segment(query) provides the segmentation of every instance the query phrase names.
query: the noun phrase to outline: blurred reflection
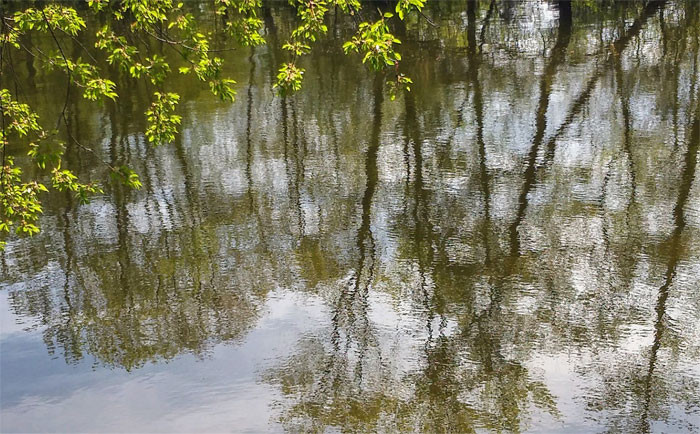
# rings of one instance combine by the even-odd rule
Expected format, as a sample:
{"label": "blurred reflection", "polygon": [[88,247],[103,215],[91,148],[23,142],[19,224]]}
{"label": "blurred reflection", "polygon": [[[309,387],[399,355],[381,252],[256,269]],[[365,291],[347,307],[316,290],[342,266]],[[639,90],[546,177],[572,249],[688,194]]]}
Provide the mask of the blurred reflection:
{"label": "blurred reflection", "polygon": [[[241,85],[235,105],[220,105],[179,77],[170,85],[183,94],[184,126],[178,141],[169,147],[150,148],[140,134],[145,94],[139,88],[99,110],[79,99],[69,101],[73,135],[94,146],[102,159],[138,168],[145,188],[132,192],[110,184],[106,195],[81,208],[66,196],[49,202],[41,236],[11,242],[0,258],[1,287],[9,296],[9,314],[42,333],[48,351],[75,365],[90,357],[96,364],[130,370],[188,353],[205,358],[222,342],[251,344],[264,318],[277,316],[269,297],[292,298],[301,293],[325,302],[325,318],[310,325],[302,315],[293,317],[304,332],[271,360],[259,360],[259,378],[280,392],[270,406],[271,421],[293,431],[322,431],[329,428],[352,431],[518,431],[533,427],[649,431],[698,430],[700,407],[700,188],[696,178],[700,135],[699,73],[700,9],[697,2],[516,2],[493,0],[435,2],[423,18],[400,27],[407,67],[417,86],[394,102],[385,97],[385,77],[371,75],[328,43],[308,60],[304,91],[288,98],[275,97],[270,88],[280,56],[272,47],[226,53]],[[265,9],[266,30],[271,41],[283,40],[292,25],[288,8]],[[50,113],[61,109],[42,92],[57,79],[27,63],[37,88],[24,90]],[[72,164],[95,178],[104,175],[92,157],[71,150]],[[336,22],[329,28],[338,39],[347,36],[353,23]]]}

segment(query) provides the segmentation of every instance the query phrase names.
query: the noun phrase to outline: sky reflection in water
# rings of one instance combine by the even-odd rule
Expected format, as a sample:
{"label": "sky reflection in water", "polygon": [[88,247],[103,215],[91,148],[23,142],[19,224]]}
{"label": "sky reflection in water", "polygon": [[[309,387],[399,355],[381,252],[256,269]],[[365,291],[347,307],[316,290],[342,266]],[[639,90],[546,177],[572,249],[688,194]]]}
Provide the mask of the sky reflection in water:
{"label": "sky reflection in water", "polygon": [[[118,106],[98,108],[78,99],[69,103],[78,137],[95,145],[102,158],[137,168],[145,188],[131,192],[112,185],[90,205],[80,207],[67,197],[50,199],[39,236],[10,242],[0,261],[2,431],[179,431],[436,430],[631,431],[691,431],[700,429],[700,189],[696,174],[700,131],[698,80],[700,5],[693,1],[622,5],[597,12],[575,7],[570,21],[554,4],[529,2],[454,2],[443,2],[437,29],[421,21],[406,28],[404,48],[415,91],[389,102],[381,81],[326,44],[308,62],[304,91],[288,99],[276,98],[269,89],[280,54],[266,48],[229,53],[239,87],[237,103],[223,106],[185,80],[170,84],[183,95],[184,117],[182,136],[170,147],[151,148],[144,143],[142,122],[126,101],[143,99],[137,89]],[[59,79],[38,71],[31,91],[49,119],[60,106],[46,93]],[[105,175],[89,156],[72,154],[73,166],[95,179]],[[280,32],[289,25],[289,12],[273,9],[268,17]]]}

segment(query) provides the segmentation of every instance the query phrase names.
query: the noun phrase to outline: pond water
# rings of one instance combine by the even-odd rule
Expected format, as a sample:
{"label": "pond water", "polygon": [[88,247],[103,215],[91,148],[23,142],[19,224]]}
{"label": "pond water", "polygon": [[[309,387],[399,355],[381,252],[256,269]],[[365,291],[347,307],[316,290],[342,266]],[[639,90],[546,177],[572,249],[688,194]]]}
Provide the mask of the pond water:
{"label": "pond water", "polygon": [[[557,431],[690,432],[700,430],[700,187],[697,164],[700,141],[700,3],[692,0],[592,6],[576,2],[571,10],[552,2],[436,2],[424,17],[400,29],[406,70],[414,81],[413,92],[389,99],[382,78],[366,71],[356,57],[345,57],[339,47],[351,30],[338,22],[307,60],[303,91],[282,99],[271,88],[282,54],[269,46],[226,52],[227,68],[238,82],[236,103],[221,104],[189,77],[174,77],[167,86],[182,94],[183,129],[173,145],[150,147],[142,136],[147,92],[121,79],[119,103],[100,106],[77,98],[68,100],[72,134],[95,149],[97,156],[68,147],[70,165],[87,178],[109,179],[98,159],[129,165],[139,173],[144,187],[136,192],[105,181],[105,194],[82,206],[68,195],[47,197],[41,233],[29,239],[12,238],[0,258],[0,394],[2,431],[260,432],[273,431]],[[47,120],[62,109],[66,78],[25,61],[19,67],[28,80],[2,85],[19,88]],[[270,41],[282,40],[292,26],[293,13],[281,6],[265,11],[266,31]]]}

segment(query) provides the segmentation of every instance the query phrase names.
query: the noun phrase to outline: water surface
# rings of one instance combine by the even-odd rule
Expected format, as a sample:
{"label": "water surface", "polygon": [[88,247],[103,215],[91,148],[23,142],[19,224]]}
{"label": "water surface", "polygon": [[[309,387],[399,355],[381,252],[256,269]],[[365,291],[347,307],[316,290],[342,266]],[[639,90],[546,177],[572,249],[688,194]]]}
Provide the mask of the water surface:
{"label": "water surface", "polygon": [[[258,432],[269,431],[557,431],[690,432],[700,430],[700,192],[697,163],[700,143],[700,3],[691,0],[567,8],[552,2],[436,2],[428,12],[435,26],[420,18],[401,29],[407,70],[415,82],[412,92],[390,101],[383,81],[338,48],[350,30],[343,22],[331,25],[331,37],[308,59],[303,91],[288,98],[273,95],[272,84],[282,53],[265,47],[227,53],[227,66],[239,85],[235,104],[221,104],[187,78],[175,77],[167,85],[182,95],[183,130],[174,144],[154,149],[143,138],[146,92],[122,79],[119,103],[100,106],[75,98],[68,102],[72,133],[110,163],[128,164],[140,174],[144,187],[137,192],[106,183],[105,193],[83,207],[69,196],[48,196],[41,234],[30,239],[12,239],[0,257],[0,394],[2,431]],[[64,106],[55,94],[66,82],[60,74],[45,72],[26,58],[20,67],[31,79],[13,85],[49,120]],[[282,6],[265,11],[268,40],[282,40],[292,26],[292,14]],[[83,176],[104,179],[107,174],[94,156],[69,148],[68,160]],[[205,8],[200,19],[214,19]]]}

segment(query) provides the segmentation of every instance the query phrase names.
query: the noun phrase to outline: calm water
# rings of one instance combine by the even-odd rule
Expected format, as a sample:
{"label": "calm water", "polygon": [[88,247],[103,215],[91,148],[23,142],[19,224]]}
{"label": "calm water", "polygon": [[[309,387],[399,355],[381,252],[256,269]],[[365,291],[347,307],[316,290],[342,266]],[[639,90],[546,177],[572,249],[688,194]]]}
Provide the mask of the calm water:
{"label": "calm water", "polygon": [[[689,432],[700,430],[700,188],[697,162],[700,143],[700,2],[690,1],[574,8],[571,15],[546,2],[441,2],[428,11],[436,26],[422,19],[402,29],[406,67],[416,83],[413,92],[390,101],[379,79],[339,52],[349,30],[341,23],[331,24],[332,42],[322,44],[308,61],[304,91],[286,99],[274,96],[270,85],[282,54],[266,47],[227,53],[231,75],[239,81],[237,102],[222,105],[188,78],[174,77],[168,86],[182,94],[183,132],[172,146],[148,147],[142,134],[146,91],[123,82],[119,103],[100,106],[77,99],[68,102],[74,135],[95,148],[100,159],[135,167],[145,187],[133,192],[111,184],[90,205],[80,206],[68,196],[48,197],[42,233],[31,239],[13,239],[0,257],[0,390],[2,431],[453,431],[644,431]],[[47,120],[63,107],[64,78],[25,61],[18,68],[28,79],[15,84]],[[265,13],[270,41],[281,40],[290,32],[292,15],[282,7]],[[107,175],[95,157],[72,149],[68,159],[83,175],[104,180]],[[200,19],[213,19],[203,8]]]}

